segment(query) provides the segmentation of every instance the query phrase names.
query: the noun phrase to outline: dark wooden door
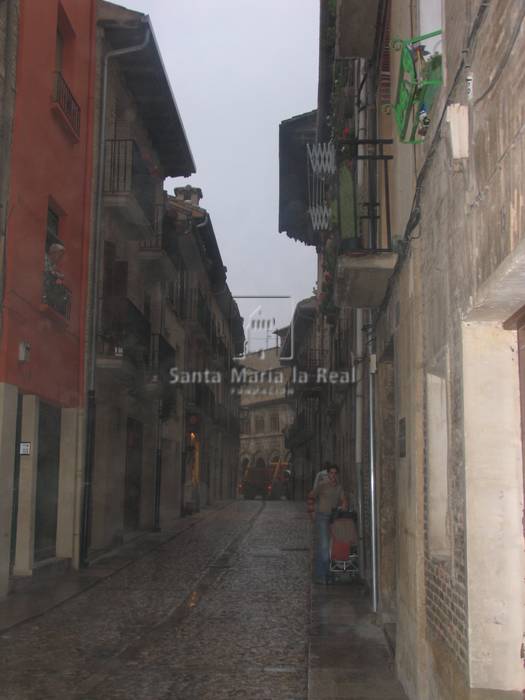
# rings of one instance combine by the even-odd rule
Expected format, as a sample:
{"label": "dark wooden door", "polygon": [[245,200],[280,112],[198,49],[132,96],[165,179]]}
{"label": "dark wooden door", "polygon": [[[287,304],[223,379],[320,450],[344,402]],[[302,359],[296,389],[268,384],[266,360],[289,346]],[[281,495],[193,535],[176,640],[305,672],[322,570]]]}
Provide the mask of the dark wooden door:
{"label": "dark wooden door", "polygon": [[126,457],[124,513],[124,529],[130,531],[139,529],[140,521],[140,510],[142,466],[143,430],[143,424],[135,419],[127,418],[127,434]]}
{"label": "dark wooden door", "polygon": [[61,412],[60,408],[41,402],[39,412],[38,441],[37,476],[36,501],[34,557],[35,561],[39,561],[56,556],[56,542],[59,472],[60,441],[61,423]]}

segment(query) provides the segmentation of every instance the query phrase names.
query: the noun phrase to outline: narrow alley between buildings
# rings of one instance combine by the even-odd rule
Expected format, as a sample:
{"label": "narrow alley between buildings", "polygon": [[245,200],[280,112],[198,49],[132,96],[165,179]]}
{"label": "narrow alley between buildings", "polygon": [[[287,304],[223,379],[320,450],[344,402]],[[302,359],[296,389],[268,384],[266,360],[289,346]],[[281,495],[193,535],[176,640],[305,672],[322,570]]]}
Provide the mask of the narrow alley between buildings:
{"label": "narrow alley between buildings", "polygon": [[164,699],[223,698],[298,700],[304,698],[376,698],[401,700],[405,697],[394,679],[387,645],[379,628],[370,621],[366,591],[359,583],[329,587],[310,586],[310,524],[302,503],[254,501],[226,502],[183,521],[178,530],[162,536],[151,535],[99,561],[84,575],[84,584],[92,586],[38,616],[38,598],[42,607],[54,581],[35,582],[27,611],[4,602],[0,608],[1,647],[0,696],[6,699],[82,698],[88,700],[127,698],[150,700]]}
{"label": "narrow alley between buildings", "polygon": [[525,89],[525,0],[241,0],[0,0],[0,700],[268,700],[525,700]]}

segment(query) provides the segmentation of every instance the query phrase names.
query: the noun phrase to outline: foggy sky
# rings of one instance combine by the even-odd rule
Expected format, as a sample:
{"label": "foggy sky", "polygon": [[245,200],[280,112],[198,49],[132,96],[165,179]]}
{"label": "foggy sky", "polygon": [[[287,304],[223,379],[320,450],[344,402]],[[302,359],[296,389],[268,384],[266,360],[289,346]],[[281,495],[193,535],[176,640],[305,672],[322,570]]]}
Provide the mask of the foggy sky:
{"label": "foggy sky", "polygon": [[[278,127],[282,120],[315,108],[317,99],[319,0],[148,0],[124,0],[121,5],[149,14],[195,160],[197,173],[189,179],[166,180],[167,189],[190,183],[204,190],[202,204],[210,213],[224,262],[228,269],[228,283],[233,294],[291,294],[296,301],[311,295],[316,278],[315,250],[278,233]],[[290,305],[277,302],[272,307],[279,326],[287,323]],[[249,315],[252,302],[240,303],[242,315]]]}

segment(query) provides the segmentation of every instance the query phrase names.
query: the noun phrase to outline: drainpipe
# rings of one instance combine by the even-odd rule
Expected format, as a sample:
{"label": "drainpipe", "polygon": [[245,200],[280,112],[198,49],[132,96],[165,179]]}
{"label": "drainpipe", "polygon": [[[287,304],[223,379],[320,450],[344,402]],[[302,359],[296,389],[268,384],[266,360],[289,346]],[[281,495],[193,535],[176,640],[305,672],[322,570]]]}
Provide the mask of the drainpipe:
{"label": "drainpipe", "polygon": [[370,310],[368,316],[367,339],[369,358],[368,386],[369,394],[369,456],[370,478],[370,501],[371,523],[371,553],[372,575],[372,611],[377,613],[378,601],[378,583],[377,560],[377,509],[376,486],[375,461],[375,388],[376,358],[374,345],[373,324],[372,311]]}
{"label": "drainpipe", "polygon": [[355,329],[356,371],[355,408],[354,412],[355,420],[355,461],[357,498],[358,533],[359,537],[358,548],[358,554],[361,571],[361,576],[364,577],[364,528],[363,505],[362,460],[363,403],[364,395],[363,378],[363,311],[359,308],[355,310]]}
{"label": "drainpipe", "polygon": [[[2,97],[3,105],[0,128],[2,136],[0,140],[0,161],[4,165],[0,170],[0,310],[3,308],[5,290],[6,260],[6,244],[7,238],[10,171],[9,165],[14,121],[16,90],[16,66],[19,14],[18,0],[8,0],[6,8],[6,40],[2,52],[5,65],[5,78]],[[3,320],[3,313],[0,312],[0,335],[2,330]]]}
{"label": "drainpipe", "polygon": [[[364,59],[356,59],[355,68],[355,76],[354,81],[357,88],[355,91],[355,102],[354,106],[355,122],[357,127],[356,140],[362,140],[366,138],[366,111],[365,107],[366,101],[366,86],[365,82],[366,68]],[[358,159],[357,166],[357,184],[359,189],[363,181],[364,165],[365,161]],[[364,146],[358,146],[357,151],[358,155],[363,154]],[[361,92],[364,92],[364,100],[361,99]]]}
{"label": "drainpipe", "polygon": [[[150,41],[151,33],[149,26],[146,26],[144,39],[140,44],[105,52],[102,75],[97,180],[95,207],[95,218],[90,276],[90,296],[88,310],[91,309],[91,317],[88,321],[88,345],[86,431],[84,479],[84,487],[81,518],[80,549],[80,567],[88,566],[87,556],[90,538],[92,487],[92,479],[94,466],[96,414],[95,380],[96,372],[96,351],[99,309],[99,293],[102,256],[102,210],[103,184],[105,165],[107,95],[108,81],[108,67],[110,59],[143,50]],[[149,25],[149,16],[142,17],[141,23]]]}
{"label": "drainpipe", "polygon": [[161,490],[162,466],[162,407],[163,409],[162,399],[159,399],[157,409],[158,413],[157,422],[156,449],[155,478],[154,505],[154,515],[153,532],[160,532],[160,512]]}

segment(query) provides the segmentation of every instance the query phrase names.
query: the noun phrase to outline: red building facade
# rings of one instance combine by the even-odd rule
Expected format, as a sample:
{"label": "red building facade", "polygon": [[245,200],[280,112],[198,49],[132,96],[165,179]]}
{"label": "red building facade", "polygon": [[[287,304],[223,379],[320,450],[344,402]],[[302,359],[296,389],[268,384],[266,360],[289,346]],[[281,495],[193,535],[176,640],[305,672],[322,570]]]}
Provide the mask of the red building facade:
{"label": "red building facade", "polygon": [[[84,318],[91,201],[91,182],[92,166],[95,3],[70,0],[37,2],[25,0],[20,5],[17,87],[11,158],[11,171],[7,235],[3,330],[1,341],[0,381],[15,385],[24,393],[36,394],[43,400],[65,407],[79,406],[82,395],[83,369],[83,346],[81,342]],[[53,244],[65,246],[63,256],[57,266],[56,282],[45,278],[46,255]],[[21,342],[29,345],[26,362],[21,357]]]}
{"label": "red building facade", "polygon": [[76,447],[84,398],[84,345],[92,198],[94,115],[96,0],[19,0],[16,69],[16,92],[12,128],[5,240],[2,323],[0,342],[0,413],[5,418],[0,427],[0,442],[4,504],[9,511],[0,522],[0,590],[7,591],[10,572],[29,576],[38,562],[58,557],[73,558],[72,532],[78,496],[75,492]]}

